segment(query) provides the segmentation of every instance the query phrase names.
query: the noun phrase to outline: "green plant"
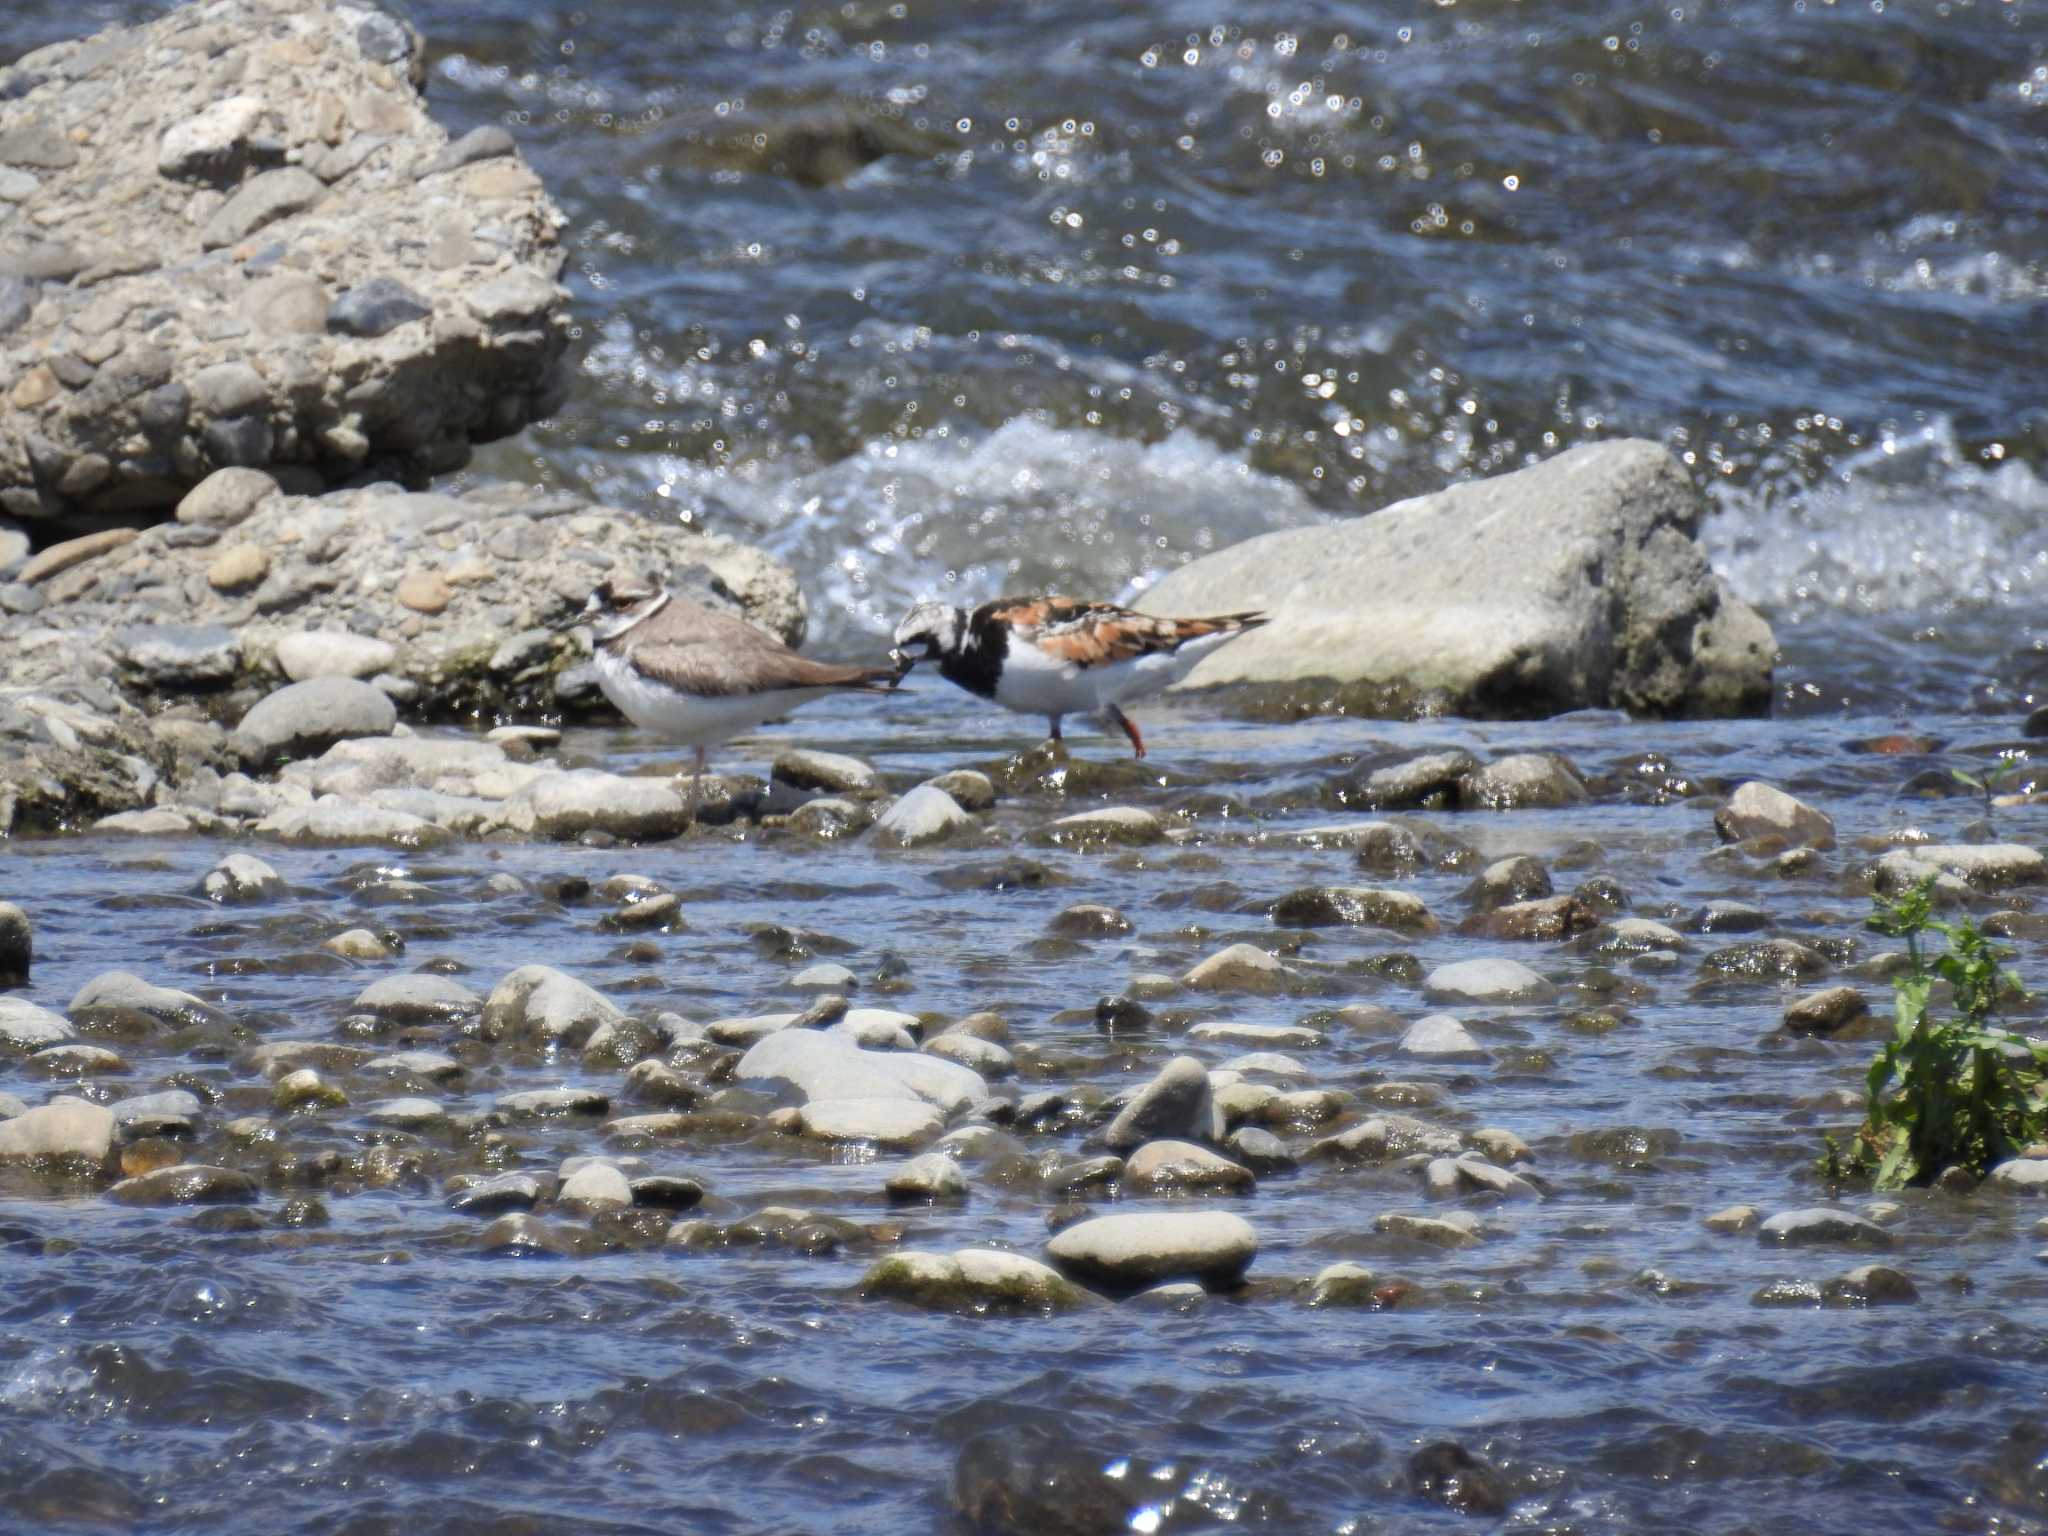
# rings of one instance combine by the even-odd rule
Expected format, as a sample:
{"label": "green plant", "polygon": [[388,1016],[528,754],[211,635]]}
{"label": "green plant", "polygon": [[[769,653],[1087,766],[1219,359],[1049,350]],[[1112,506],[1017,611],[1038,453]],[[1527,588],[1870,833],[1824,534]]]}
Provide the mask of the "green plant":
{"label": "green plant", "polygon": [[1953,780],[1976,793],[1982,799],[1987,820],[1992,814],[1994,797],[2006,788],[2026,765],[2025,757],[2003,757],[1977,774],[1962,768],[1951,766],[1948,772]]}
{"label": "green plant", "polygon": [[[1895,978],[1894,1031],[1866,1073],[1866,1118],[1846,1158],[1830,1145],[1823,1159],[1824,1168],[1873,1172],[1876,1188],[1888,1189],[1929,1182],[1949,1167],[1961,1166],[1977,1174],[2048,1132],[2048,1045],[1992,1023],[2003,1003],[2027,995],[2001,963],[2011,952],[1998,946],[1968,918],[1951,923],[1934,917],[1934,880],[1928,879],[1890,901],[1879,897],[1869,927],[1905,942],[1909,967]],[[1953,1012],[1945,1017],[1931,1010],[1937,983],[1949,985]],[[1930,951],[1930,937],[1944,942]]]}

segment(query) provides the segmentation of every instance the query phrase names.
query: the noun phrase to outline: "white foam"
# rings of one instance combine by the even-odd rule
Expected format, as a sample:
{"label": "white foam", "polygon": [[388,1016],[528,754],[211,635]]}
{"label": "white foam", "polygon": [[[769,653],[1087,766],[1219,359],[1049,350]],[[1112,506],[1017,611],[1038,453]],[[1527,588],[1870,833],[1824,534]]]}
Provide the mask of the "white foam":
{"label": "white foam", "polygon": [[1912,434],[1892,437],[1840,461],[1826,482],[1789,488],[1763,481],[1711,488],[1717,510],[1702,528],[1702,541],[1717,571],[1748,601],[1794,617],[1826,609],[1871,614],[1893,611],[1941,613],[1963,608],[2038,608],[2048,597],[2048,542],[2040,533],[2048,511],[2048,483],[2020,462],[1980,464],[1963,451],[1948,423],[1941,421]]}
{"label": "white foam", "polygon": [[787,465],[754,463],[733,471],[683,469],[670,494],[681,506],[700,499],[720,510],[709,523],[757,541],[804,574],[819,632],[886,634],[916,598],[929,595],[968,605],[1008,591],[1061,591],[1091,597],[1127,594],[1187,560],[1263,532],[1317,522],[1322,516],[1297,486],[1252,469],[1241,456],[1185,428],[1152,445],[1019,417],[990,433],[969,435],[940,428],[914,441],[879,440],[835,464],[795,471]]}

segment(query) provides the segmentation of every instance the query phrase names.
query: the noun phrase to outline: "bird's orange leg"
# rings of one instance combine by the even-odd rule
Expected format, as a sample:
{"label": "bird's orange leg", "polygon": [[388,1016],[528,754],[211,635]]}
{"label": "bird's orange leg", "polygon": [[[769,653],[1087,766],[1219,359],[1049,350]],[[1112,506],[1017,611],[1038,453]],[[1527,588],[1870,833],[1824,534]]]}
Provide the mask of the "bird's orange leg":
{"label": "bird's orange leg", "polygon": [[1121,710],[1118,706],[1112,704],[1107,706],[1105,712],[1126,734],[1133,745],[1135,758],[1142,759],[1146,756],[1146,749],[1138,729],[1135,725]]}

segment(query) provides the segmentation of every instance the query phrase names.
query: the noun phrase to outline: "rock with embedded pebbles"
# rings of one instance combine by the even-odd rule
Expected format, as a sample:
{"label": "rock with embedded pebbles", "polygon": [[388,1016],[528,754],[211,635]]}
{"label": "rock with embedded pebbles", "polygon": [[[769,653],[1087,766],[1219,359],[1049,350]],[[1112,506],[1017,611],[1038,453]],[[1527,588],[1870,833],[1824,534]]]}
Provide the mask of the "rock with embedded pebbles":
{"label": "rock with embedded pebbles", "polygon": [[1096,1217],[1065,1228],[1051,1239],[1046,1252],[1068,1275],[1122,1290],[1135,1289],[1169,1280],[1196,1278],[1211,1286],[1228,1287],[1239,1282],[1258,1252],[1257,1234],[1249,1222],[1234,1214],[1213,1211],[1184,1213],[1130,1213]]}
{"label": "rock with embedded pebbles", "polygon": [[1608,441],[1575,447],[1541,464],[1387,507],[1370,518],[1264,535],[1189,563],[1147,590],[1139,605],[1156,614],[1264,609],[1274,621],[1205,657],[1183,687],[1254,683],[1343,689],[1390,690],[1408,706],[1427,693],[1468,716],[1547,714],[1591,706],[1658,715],[1758,713],[1768,708],[1774,641],[1767,624],[1716,577],[1694,538],[1706,505],[1689,477],[1662,445],[1642,441]]}
{"label": "rock with embedded pebbles", "polygon": [[[472,444],[511,434],[555,404],[568,332],[558,212],[525,166],[502,157],[456,165],[423,196],[415,180],[452,150],[418,93],[421,73],[377,58],[417,59],[418,47],[366,49],[356,7],[221,0],[87,40],[52,44],[0,73],[0,100],[32,91],[34,128],[55,148],[9,208],[20,229],[0,234],[0,268],[75,282],[40,284],[26,313],[0,336],[0,378],[16,380],[54,358],[66,368],[61,387],[14,389],[15,413],[0,417],[0,513],[77,524],[171,509],[195,483],[222,466],[289,466],[293,474],[339,483],[359,476],[420,480],[464,462]],[[408,30],[373,11],[369,20],[407,40]]]}

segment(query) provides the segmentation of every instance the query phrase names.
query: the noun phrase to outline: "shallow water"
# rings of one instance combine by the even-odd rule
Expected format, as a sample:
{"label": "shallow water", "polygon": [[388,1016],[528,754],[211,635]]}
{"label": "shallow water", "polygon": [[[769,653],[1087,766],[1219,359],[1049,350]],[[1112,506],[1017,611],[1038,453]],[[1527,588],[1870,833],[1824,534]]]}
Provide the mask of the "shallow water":
{"label": "shallow water", "polygon": [[[1597,775],[1645,736],[1703,791],[1759,770],[1835,811],[1845,846],[1796,879],[1716,848],[1708,799],[1653,804],[1609,789],[1587,808],[1424,817],[1487,855],[1533,851],[1564,888],[1607,876],[1640,914],[1675,922],[1719,896],[1764,906],[1771,932],[1836,946],[1836,980],[1872,955],[1854,840],[1914,827],[1952,838],[1981,811],[1972,801],[1901,798],[1915,760],[1844,750],[1888,723],[1672,725],[1644,734],[1597,715],[1526,725],[1312,723],[1281,731],[1152,710],[1155,758],[1109,798],[1183,813],[1173,844],[1086,854],[1032,840],[1068,798],[1027,790],[990,815],[998,847],[889,855],[767,831],[638,849],[458,847],[418,856],[263,849],[296,889],[285,905],[219,910],[190,895],[219,845],[83,839],[18,847],[10,884],[33,893],[46,953],[30,996],[54,1006],[111,962],[222,1003],[246,1038],[333,1038],[369,979],[436,963],[483,992],[511,967],[545,958],[639,1009],[711,1019],[803,1003],[787,983],[809,959],[747,937],[748,924],[779,923],[867,979],[859,999],[950,1018],[986,1006],[1005,1014],[1026,1065],[1016,1091],[1128,1088],[1179,1049],[1219,1066],[1238,1051],[1178,1038],[1193,1018],[1292,1023],[1351,1000],[1421,1016],[1419,987],[1359,970],[1372,956],[1516,954],[1566,987],[1554,1007],[1460,1010],[1496,1057],[1487,1067],[1422,1067],[1395,1057],[1392,1038],[1330,1026],[1326,1045],[1292,1051],[1325,1087],[1420,1081],[1442,1095],[1427,1120],[1519,1131],[1550,1188],[1544,1203],[1478,1207],[1486,1242],[1448,1253],[1374,1232],[1380,1212],[1428,1209],[1414,1173],[1309,1163],[1233,1200],[1262,1238],[1249,1294],[1182,1315],[1123,1306],[1049,1320],[929,1316],[852,1295],[876,1247],[811,1257],[773,1248],[644,1248],[527,1259],[478,1251],[484,1221],[447,1211],[438,1179],[483,1164],[477,1142],[369,1131],[360,1109],[394,1088],[341,1072],[355,1107],[287,1120],[277,1149],[229,1149],[218,1127],[267,1104],[268,1085],[206,1049],[117,1041],[132,1070],[95,1085],[111,1094],[178,1079],[220,1097],[193,1153],[260,1170],[282,1153],[417,1151],[426,1172],[388,1188],[272,1171],[251,1233],[205,1233],[191,1214],[15,1196],[0,1203],[13,1277],[0,1329],[0,1421],[17,1516],[104,1508],[135,1530],[551,1529],[741,1531],[950,1529],[953,1478],[999,1454],[1153,1477],[1128,1529],[1416,1530],[1472,1524],[1415,1492],[1417,1448],[1450,1439],[1497,1470],[1505,1527],[1578,1531],[1838,1529],[1849,1507],[1889,1528],[2033,1530],[2048,1520],[2026,1421],[2048,1350],[2034,1207],[1996,1197],[1902,1196],[1890,1252],[1774,1251],[1700,1223],[1734,1201],[1774,1212],[1825,1198],[1812,1166],[1820,1129],[1854,1118],[1817,1097],[1858,1084],[1869,1044],[1792,1041],[1777,1024],[1790,984],[1704,981],[1702,956],[1755,935],[1694,934],[1676,969],[1452,935],[1469,869],[1399,879],[1447,923],[1431,938],[1337,928],[1299,932],[1303,996],[1167,999],[1144,1035],[1103,1037],[1092,1004],[1146,971],[1176,972],[1233,939],[1273,940],[1266,904],[1300,885],[1363,879],[1347,850],[1297,847],[1289,832],[1334,818],[1318,800],[1352,755],[1432,745],[1559,748]],[[646,1148],[653,1169],[701,1179],[714,1220],[790,1204],[899,1228],[906,1247],[1042,1246],[1054,1197],[971,1170],[973,1197],[959,1209],[890,1209],[878,1166],[770,1133]],[[921,686],[871,709],[832,703],[732,754],[737,767],[789,737],[870,757],[897,783],[968,762],[1000,767],[1018,732]],[[683,893],[689,929],[639,947],[596,926],[607,905],[554,902],[548,881],[646,873]],[[1758,1305],[1772,1281],[1823,1282],[1872,1256],[1912,1276],[1919,1303],[1864,1312]],[[524,1087],[620,1087],[619,1071],[499,1050],[438,1096],[460,1113]],[[1388,1311],[1306,1310],[1286,1286],[1341,1258],[1413,1289]],[[514,1125],[491,1165],[542,1169],[606,1145],[591,1122]],[[299,970],[319,937],[362,922],[408,938],[392,963]],[[1136,925],[1127,940],[1049,942],[1051,915],[1079,900],[1111,902]],[[661,767],[628,733],[586,733],[563,750]],[[1583,1035],[1565,1020],[1629,988],[1621,1030]],[[286,1226],[287,1199],[320,1195],[328,1225]],[[1122,771],[1112,742],[1079,738],[1076,757]],[[987,888],[1001,858],[1033,860],[1040,874]],[[1572,1139],[1619,1127],[1645,1132],[1635,1150]],[[0,1087],[36,1099],[47,1087],[12,1065]],[[378,872],[430,888],[387,905]],[[1033,1150],[1082,1142],[1069,1130],[1022,1136]],[[2048,985],[2037,945],[2017,961],[2030,985]],[[458,1034],[436,1025],[404,1042],[444,1047]],[[1933,721],[1935,731],[1971,742],[1976,721]]]}
{"label": "shallow water", "polygon": [[[1773,1280],[1826,1281],[1866,1255],[1771,1251],[1700,1225],[1719,1206],[1815,1204],[1812,1158],[1872,1047],[1787,1040],[1779,984],[1699,984],[1700,957],[1746,936],[1695,934],[1678,970],[1613,968],[1639,995],[1613,1035],[1570,1031],[1595,963],[1565,948],[1457,938],[1466,870],[1404,879],[1447,927],[1433,939],[1316,929],[1296,956],[1319,996],[1155,1004],[1168,1021],[1129,1044],[1097,1033],[1094,1000],[1273,927],[1264,906],[1299,885],[1360,878],[1347,852],[1294,847],[1284,832],[1347,815],[1323,797],[1348,755],[1446,744],[1559,750],[1616,781],[1587,808],[1428,818],[1485,852],[1542,855],[1563,888],[1607,875],[1641,915],[1681,919],[1719,896],[1764,905],[1775,933],[1836,943],[1838,980],[1871,954],[1858,840],[1911,828],[1958,838],[1982,809],[1907,791],[1914,774],[1981,762],[2048,691],[2043,225],[2048,189],[2048,27],[2034,3],[1381,6],[939,6],[547,5],[440,0],[413,8],[432,45],[429,95],[451,128],[507,121],[568,212],[581,350],[564,414],[479,456],[478,471],[551,481],[765,543],[804,575],[819,649],[868,650],[913,594],[1048,584],[1111,593],[1255,531],[1339,516],[1622,432],[1669,442],[1709,489],[1703,537],[1724,575],[1771,616],[1784,647],[1775,720],[1729,724],[1232,723],[1161,705],[1144,715],[1157,777],[1002,802],[993,849],[894,856],[769,834],[633,850],[459,846],[424,856],[261,849],[298,889],[288,905],[218,912],[190,894],[219,845],[78,840],[14,846],[0,870],[39,925],[34,1000],[54,1008],[111,965],[220,1000],[248,1039],[333,1035],[369,979],[443,961],[478,990],[541,958],[640,1008],[709,1019],[791,1004],[798,961],[747,936],[762,921],[842,939],[870,1000],[945,1017],[996,1006],[1044,1064],[1017,1086],[1118,1090],[1186,1046],[1176,1013],[1287,1024],[1349,1000],[1423,1015],[1419,991],[1354,963],[1513,952],[1568,988],[1557,1008],[1467,1011],[1494,1064],[1422,1069],[1341,1028],[1301,1056],[1322,1085],[1429,1081],[1446,1124],[1508,1126],[1530,1141],[1550,1199],[1483,1210],[1483,1245],[1449,1254],[1376,1235],[1375,1215],[1425,1205],[1410,1173],[1309,1165],[1237,1202],[1263,1240],[1250,1295],[1183,1315],[1120,1307],[1048,1320],[928,1316],[850,1295],[872,1253],[642,1247],[527,1259],[485,1254],[438,1182],[484,1154],[430,1138],[419,1178],[273,1175],[250,1233],[208,1231],[190,1215],[0,1189],[0,1525],[185,1530],[954,1530],[954,1491],[1007,1455],[1137,1530],[2048,1530],[2040,1387],[2048,1346],[2034,1209],[1992,1197],[1903,1196],[1889,1254],[1922,1299],[1870,1312],[1754,1304]],[[907,1246],[1043,1245],[1051,1198],[982,1180],[960,1210],[891,1211],[877,1169],[768,1135],[653,1148],[652,1166],[702,1179],[716,1220],[790,1203],[901,1228]],[[759,766],[782,740],[856,752],[898,783],[1013,752],[1030,734],[924,682],[876,706],[828,702],[732,755]],[[1755,774],[1830,810],[1843,846],[1794,879],[1716,850],[1706,795]],[[262,1170],[275,1155],[225,1147],[218,1127],[269,1102],[230,1051],[169,1036],[122,1042],[116,1093],[187,1079],[216,1094],[199,1149]],[[690,928],[640,951],[542,882],[627,870],[682,890]],[[1184,842],[1125,854],[1075,854],[1030,840],[1059,809],[1107,801],[1185,812]],[[1412,1456],[1448,1439],[1497,1469],[1502,1512],[1465,1516],[1420,1493]],[[1305,1310],[1280,1285],[1347,1257],[1414,1288],[1388,1311]],[[0,14],[0,58],[161,4],[19,0]],[[578,1062],[485,1056],[445,1098],[460,1110],[525,1087],[619,1082]],[[357,1112],[392,1088],[343,1076],[356,1106],[289,1122],[286,1149],[360,1160],[373,1138]],[[605,1145],[591,1125],[518,1125],[497,1157],[538,1171]],[[362,922],[408,939],[382,967],[312,966],[319,939]],[[1047,920],[1079,900],[1121,907],[1131,939],[1048,946]],[[804,143],[907,145],[825,184],[790,173]],[[1648,751],[1671,759],[1702,799],[1623,793],[1617,766]],[[658,767],[642,738],[577,734],[566,751]],[[1617,1126],[1665,1133],[1612,1162],[1570,1138]],[[1905,726],[1943,744],[1926,757],[1849,750]],[[375,869],[403,870],[434,899],[385,904]],[[1995,832],[2039,845],[2039,809],[2009,809]],[[1011,856],[1042,865],[1045,882],[984,887]],[[37,1102],[52,1086],[5,1063],[0,1088]],[[329,1223],[286,1225],[288,1201],[311,1192]],[[1077,738],[1077,757],[1117,763],[1115,740]],[[836,112],[869,137],[807,131]],[[2048,986],[2038,941],[2015,964]]]}

